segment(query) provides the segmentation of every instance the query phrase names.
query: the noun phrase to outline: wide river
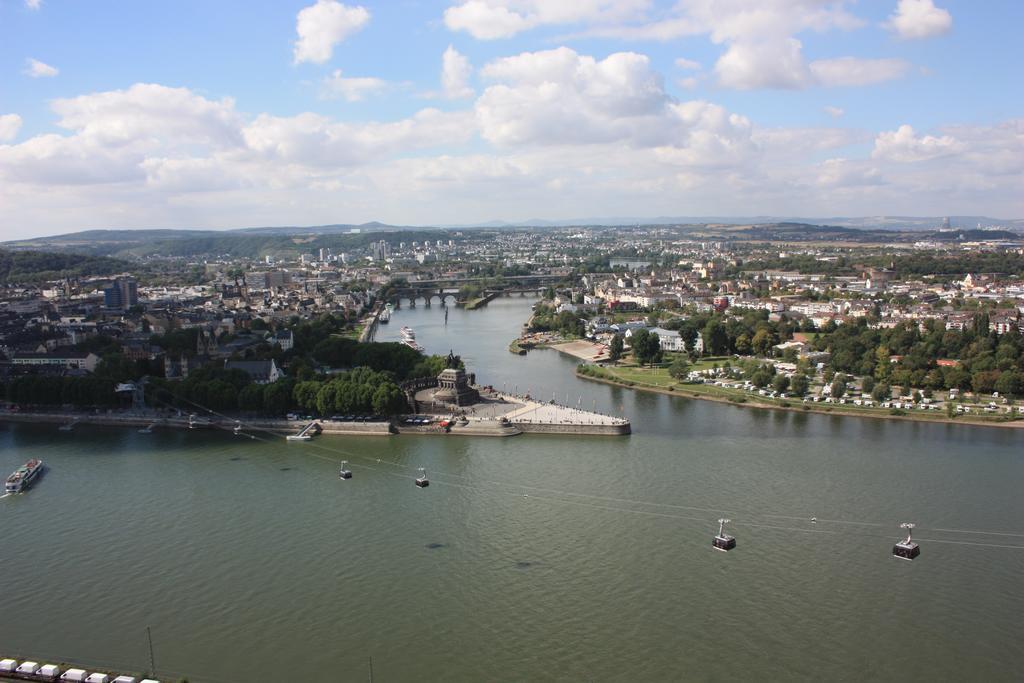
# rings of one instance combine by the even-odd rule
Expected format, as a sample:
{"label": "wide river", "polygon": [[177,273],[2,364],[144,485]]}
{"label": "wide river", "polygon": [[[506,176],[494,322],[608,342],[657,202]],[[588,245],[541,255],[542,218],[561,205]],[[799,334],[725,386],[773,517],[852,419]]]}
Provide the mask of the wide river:
{"label": "wide river", "polygon": [[[629,416],[635,433],[626,437],[519,436],[512,438],[444,436],[323,437],[308,443],[248,439],[213,431],[139,433],[135,430],[79,426],[69,433],[52,426],[0,425],[0,471],[6,474],[32,456],[44,458],[50,470],[30,493],[0,499],[0,652],[138,671],[148,666],[147,626],[151,627],[157,672],[165,682],[187,675],[191,681],[364,681],[381,681],[978,680],[1020,680],[1024,666],[1024,431],[775,412],[625,390],[574,378],[574,360],[547,349],[516,357],[505,349],[531,311],[529,299],[509,297],[472,313],[452,308],[447,326],[440,306],[399,310],[377,339],[396,339],[400,325],[412,326],[429,353],[460,353],[482,383]],[[916,521],[923,554],[911,563],[890,556],[902,521]],[[714,552],[710,542],[724,513],[739,544],[731,553]],[[426,466],[432,486],[420,490],[411,482],[418,466]],[[349,459],[355,478],[343,482],[335,475],[341,458]]]}

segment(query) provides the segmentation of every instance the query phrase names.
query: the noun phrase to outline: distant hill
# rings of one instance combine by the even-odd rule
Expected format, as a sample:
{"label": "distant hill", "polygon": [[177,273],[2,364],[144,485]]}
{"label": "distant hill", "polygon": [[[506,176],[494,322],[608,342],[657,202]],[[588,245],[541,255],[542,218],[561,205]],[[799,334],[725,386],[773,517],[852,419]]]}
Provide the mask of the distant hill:
{"label": "distant hill", "polygon": [[260,259],[268,255],[282,257],[315,252],[321,248],[329,248],[335,253],[361,248],[387,234],[390,241],[417,241],[447,239],[449,232],[432,228],[403,228],[375,223],[359,226],[319,226],[315,228],[251,228],[224,231],[204,230],[92,230],[63,235],[8,242],[3,245],[13,253],[46,249],[92,256],[108,256],[120,258],[140,258],[148,256],[179,257],[227,257]]}
{"label": "distant hill", "polygon": [[964,230],[944,230],[934,232],[921,236],[931,240],[942,241],[974,241],[997,240],[1021,240],[1022,234],[1007,230],[997,230],[991,229],[987,230],[971,229]]}
{"label": "distant hill", "polygon": [[[950,223],[956,230],[938,232],[943,219],[938,217],[874,217],[817,219],[769,217],[705,217],[597,218],[562,221],[535,219],[518,223],[498,221],[457,226],[398,226],[380,223],[252,227],[226,230],[176,229],[121,229],[89,230],[62,235],[7,242],[0,245],[11,250],[56,250],[96,256],[135,258],[155,255],[177,257],[223,256],[258,259],[268,255],[284,257],[329,248],[336,253],[362,247],[386,233],[389,241],[405,241],[447,239],[452,229],[535,229],[576,226],[609,229],[620,226],[651,225],[667,226],[704,237],[775,241],[795,240],[826,241],[831,240],[882,241],[925,238],[943,240],[1019,239],[1024,233],[1024,220],[1004,220],[975,216],[949,217]],[[978,224],[1000,228],[976,229]],[[899,238],[899,232],[913,233]]]}
{"label": "distant hill", "polygon": [[102,256],[85,256],[78,254],[47,251],[14,251],[0,250],[0,283],[32,283],[68,277],[81,277],[110,275],[127,272],[134,268],[134,264],[129,261]]}
{"label": "distant hill", "polygon": [[[736,225],[792,223],[836,226],[861,229],[904,230],[936,230],[946,217],[874,216],[866,217],[812,217],[759,215],[761,216],[673,216],[641,217],[631,216],[582,218],[561,220],[531,219],[515,222],[497,220],[479,223],[455,224],[445,224],[440,227],[454,228],[486,227],[490,228],[535,227],[607,226],[652,225]],[[982,216],[948,216],[952,228],[974,229],[978,224],[1024,231],[1024,219],[1000,219]]]}

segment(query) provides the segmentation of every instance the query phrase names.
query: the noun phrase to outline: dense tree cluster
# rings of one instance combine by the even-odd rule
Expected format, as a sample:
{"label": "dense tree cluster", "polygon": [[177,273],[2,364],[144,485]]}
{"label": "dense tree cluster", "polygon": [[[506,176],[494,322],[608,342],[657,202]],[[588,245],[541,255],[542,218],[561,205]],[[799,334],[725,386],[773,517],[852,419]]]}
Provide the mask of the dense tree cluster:
{"label": "dense tree cluster", "polygon": [[553,307],[548,305],[538,304],[531,319],[529,330],[535,332],[556,331],[568,337],[583,337],[586,331],[584,319],[570,311],[557,312]]}
{"label": "dense tree cluster", "polygon": [[864,319],[838,326],[832,331],[818,335],[813,342],[813,348],[831,352],[831,366],[835,371],[872,376],[872,381],[907,388],[939,390],[952,388],[983,393],[995,391],[1008,395],[1021,395],[1024,391],[1024,339],[1018,334],[1011,333],[1000,335],[990,332],[987,315],[978,315],[972,328],[962,330],[946,330],[942,321],[932,320],[925,322],[923,331],[914,324],[902,323],[890,329],[871,329]]}
{"label": "dense tree cluster", "polygon": [[[74,405],[80,407],[105,407],[123,403],[113,391],[117,383],[149,377],[147,400],[155,407],[175,406],[189,413],[201,406],[216,411],[280,416],[293,409],[323,414],[356,413],[395,414],[406,410],[406,398],[398,384],[403,380],[437,375],[446,367],[444,356],[425,356],[401,343],[362,343],[340,335],[348,323],[342,315],[326,315],[311,321],[292,320],[288,327],[293,331],[294,348],[286,352],[265,342],[245,351],[245,359],[272,359],[287,370],[287,376],[269,384],[257,384],[244,370],[226,370],[221,359],[191,371],[183,381],[163,379],[163,363],[145,360],[133,361],[122,355],[119,341],[101,336],[86,341],[81,348],[102,356],[94,374],[83,378],[61,378],[31,373],[13,380],[3,390],[9,401],[21,405]],[[173,358],[196,355],[197,329],[179,329],[151,337],[150,342],[160,346]],[[330,374],[321,374],[317,368],[330,368]]]}
{"label": "dense tree cluster", "polygon": [[1024,275],[1024,256],[1010,252],[958,252],[954,255],[944,256],[936,254],[920,253],[898,257],[892,261],[893,269],[900,278],[929,275],[942,276],[962,276],[968,273],[1000,273],[1019,277]]}
{"label": "dense tree cluster", "polygon": [[737,318],[727,317],[720,314],[700,314],[687,318],[674,318],[664,322],[664,328],[678,330],[688,350],[692,350],[699,334],[703,336],[704,354],[713,356],[732,354],[747,355],[751,354],[770,355],[773,346],[791,337],[795,327],[786,321],[775,323],[769,321],[767,310],[752,310]]}
{"label": "dense tree cluster", "polygon": [[107,275],[126,272],[136,267],[136,265],[123,260],[102,256],[86,256],[74,253],[51,251],[12,251],[0,250],[0,283],[17,282],[40,282],[68,277]]}
{"label": "dense tree cluster", "polygon": [[[831,322],[818,332],[808,320],[801,325],[788,321],[770,322],[765,311],[751,311],[736,319],[716,314],[697,315],[687,318],[674,318],[662,324],[667,328],[677,329],[690,350],[698,334],[703,336],[705,355],[780,356],[791,363],[798,360],[795,349],[779,354],[775,346],[790,339],[796,331],[815,332],[809,348],[831,354],[826,369],[826,380],[833,385],[834,395],[840,396],[845,389],[845,383],[834,379],[837,372],[864,378],[862,391],[889,397],[894,387],[899,387],[909,396],[913,391],[930,392],[951,389],[1016,396],[1024,395],[1024,336],[1015,333],[997,334],[989,329],[989,316],[980,311],[966,330],[947,330],[942,320],[927,320],[919,327],[916,322],[901,323],[891,328],[871,327],[868,318],[859,318],[840,325]],[[753,366],[744,371],[745,377],[761,388],[774,381],[765,371]],[[803,380],[790,382],[789,393],[803,394],[807,389]],[[800,368],[811,374],[809,364],[803,362]]]}
{"label": "dense tree cluster", "polygon": [[393,374],[386,372],[376,372],[364,366],[322,382],[314,380],[297,383],[292,394],[296,404],[304,410],[326,416],[333,414],[370,413],[381,415],[391,415],[403,412],[408,408],[404,393],[395,382]]}
{"label": "dense tree cluster", "polygon": [[119,399],[115,391],[116,383],[108,379],[97,377],[60,377],[34,374],[12,378],[6,385],[3,392],[8,402],[22,406],[53,406],[72,405],[79,408],[108,407],[118,405]]}

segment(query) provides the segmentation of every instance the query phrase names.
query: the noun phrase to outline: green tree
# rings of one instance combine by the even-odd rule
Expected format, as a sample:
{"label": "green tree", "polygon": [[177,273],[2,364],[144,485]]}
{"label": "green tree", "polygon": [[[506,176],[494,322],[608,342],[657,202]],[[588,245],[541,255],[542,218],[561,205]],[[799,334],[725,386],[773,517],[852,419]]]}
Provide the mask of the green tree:
{"label": "green tree", "polygon": [[294,386],[294,380],[288,379],[282,379],[264,387],[263,396],[263,409],[267,414],[274,415],[282,415],[287,412],[293,404],[292,394]]}
{"label": "green tree", "polygon": [[881,402],[890,400],[892,396],[892,390],[889,384],[883,382],[875,385],[875,386],[871,393],[873,399],[877,402]]}
{"label": "green tree", "polygon": [[116,382],[125,382],[137,378],[137,367],[135,363],[119,353],[109,354],[104,356],[97,365],[95,372],[97,376],[112,380]]}
{"label": "green tree", "polygon": [[238,389],[230,383],[222,379],[215,379],[207,383],[206,390],[206,400],[205,405],[213,410],[221,412],[235,410],[238,406]]}
{"label": "green tree", "polygon": [[750,337],[746,333],[742,333],[735,339],[735,349],[737,354],[744,355],[750,355],[752,348]]}
{"label": "green tree", "polygon": [[643,365],[648,363],[652,365],[660,360],[661,356],[660,340],[657,334],[644,329],[640,329],[633,332],[630,342],[634,357],[638,364]]}
{"label": "green tree", "polygon": [[311,380],[300,382],[294,386],[293,397],[296,403],[302,408],[308,410],[317,410],[317,397],[321,386],[319,382]]}
{"label": "green tree", "polygon": [[398,386],[393,383],[388,382],[379,386],[373,394],[372,401],[373,413],[380,415],[395,415],[406,411],[408,406],[405,394]]}
{"label": "green tree", "polygon": [[791,382],[790,378],[782,374],[777,374],[773,380],[772,383],[773,388],[776,392],[781,393],[785,392],[790,386]]}
{"label": "green tree", "polygon": [[866,374],[862,381],[862,392],[866,394],[870,394],[873,390],[876,383],[874,377]]}
{"label": "green tree", "polygon": [[609,359],[613,362],[618,362],[621,358],[623,353],[624,343],[623,338],[621,334],[615,334],[612,338],[609,347]]}
{"label": "green tree", "polygon": [[762,328],[757,330],[751,342],[754,351],[758,354],[764,356],[769,355],[775,342],[771,333],[767,328]]}
{"label": "green tree", "polygon": [[688,375],[690,364],[684,356],[680,355],[673,360],[668,369],[669,375],[676,379],[685,379]]}
{"label": "green tree", "polygon": [[806,394],[809,387],[809,382],[806,376],[802,374],[796,374],[791,378],[790,387],[791,393],[797,396],[802,396]]}
{"label": "green tree", "polygon": [[715,318],[711,318],[706,324],[703,331],[704,349],[705,353],[709,355],[720,355],[728,352],[728,337],[725,328],[719,319]]}
{"label": "green tree", "polygon": [[241,410],[252,412],[261,412],[264,407],[264,397],[265,389],[264,385],[252,383],[243,388],[238,395],[238,405]]}
{"label": "green tree", "polygon": [[993,370],[974,372],[971,379],[972,388],[975,393],[982,394],[989,394],[995,391],[995,386],[996,382],[1000,377],[1000,372]]}
{"label": "green tree", "polygon": [[343,387],[344,383],[332,381],[321,385],[316,396],[316,408],[320,415],[329,415],[334,411],[336,396],[339,388]]}
{"label": "green tree", "polygon": [[882,345],[877,348],[875,354],[876,359],[875,374],[875,379],[880,381],[889,379],[892,369],[892,364],[890,358],[889,347]]}
{"label": "green tree", "polygon": [[1021,373],[1010,371],[1006,371],[1001,373],[999,377],[994,383],[994,388],[1003,396],[1010,398],[1020,395],[1024,386],[1024,377]]}

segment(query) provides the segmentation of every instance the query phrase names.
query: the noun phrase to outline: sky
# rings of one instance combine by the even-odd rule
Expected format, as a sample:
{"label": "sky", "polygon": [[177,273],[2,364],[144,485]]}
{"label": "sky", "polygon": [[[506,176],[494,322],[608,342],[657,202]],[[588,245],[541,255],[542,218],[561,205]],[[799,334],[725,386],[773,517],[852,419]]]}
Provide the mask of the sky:
{"label": "sky", "polygon": [[1018,0],[391,0],[387,2],[186,0],[139,2],[39,0],[0,0],[0,234],[10,239],[96,228],[224,228],[369,222],[421,225],[623,216],[759,216],[981,215],[1024,218],[1024,91],[1021,87],[1019,44],[1024,4]]}

